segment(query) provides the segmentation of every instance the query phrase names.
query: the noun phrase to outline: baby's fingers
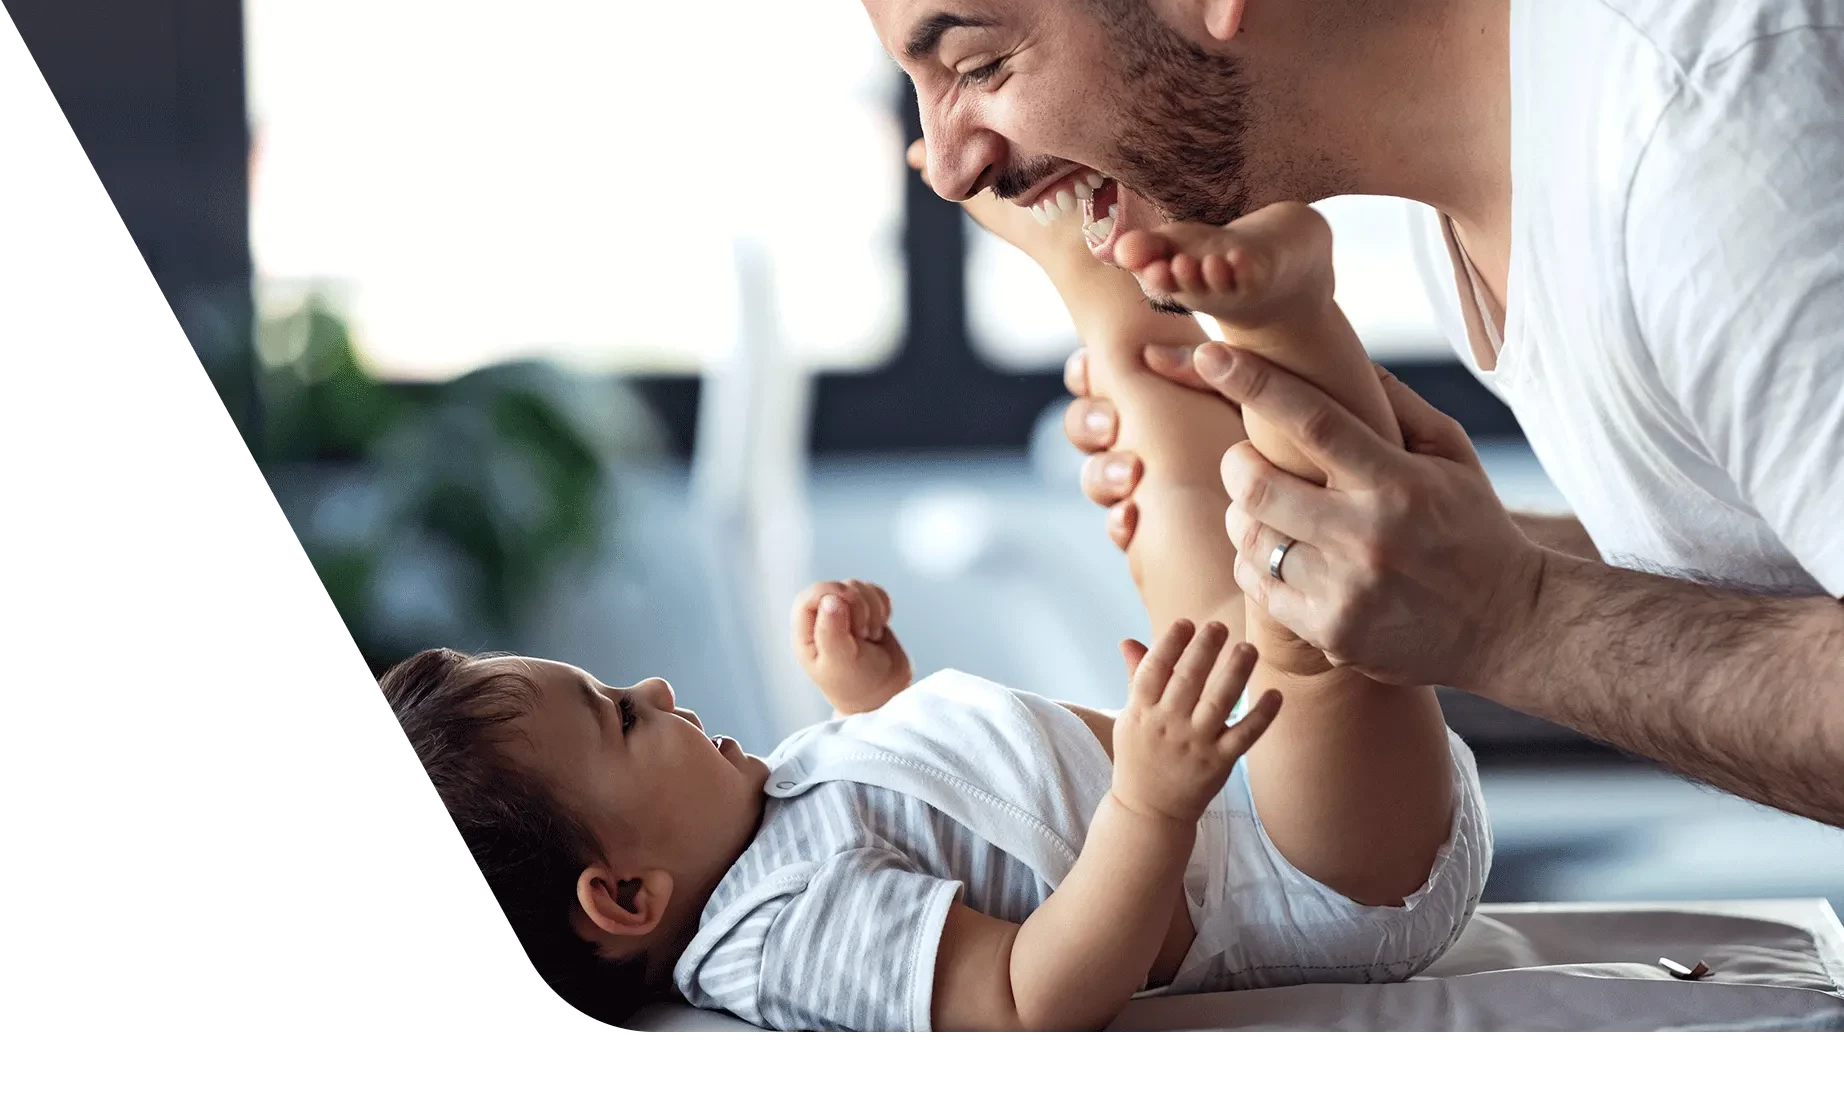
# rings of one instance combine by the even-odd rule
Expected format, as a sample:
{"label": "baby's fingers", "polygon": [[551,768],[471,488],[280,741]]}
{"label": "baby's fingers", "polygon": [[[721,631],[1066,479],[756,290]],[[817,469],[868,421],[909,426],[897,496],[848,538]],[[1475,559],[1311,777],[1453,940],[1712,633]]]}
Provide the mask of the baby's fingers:
{"label": "baby's fingers", "polygon": [[1187,620],[1180,619],[1172,623],[1156,640],[1154,646],[1140,662],[1130,682],[1130,699],[1150,707],[1160,702],[1177,661],[1191,640],[1195,627]]}
{"label": "baby's fingers", "polygon": [[867,601],[870,606],[874,637],[880,637],[886,633],[892,612],[892,603],[888,592],[878,585],[867,581],[863,584],[867,592]]}
{"label": "baby's fingers", "polygon": [[1227,629],[1222,623],[1213,621],[1203,626],[1181,654],[1161,698],[1162,704],[1181,715],[1189,717],[1195,708],[1216,661],[1228,637]]}
{"label": "baby's fingers", "polygon": [[814,629],[814,639],[819,658],[831,661],[850,661],[856,659],[857,641],[853,634],[851,609],[838,594],[824,596],[820,602]]}
{"label": "baby's fingers", "polygon": [[1217,656],[1206,680],[1192,720],[1201,727],[1210,725],[1223,726],[1249,680],[1259,655],[1251,644],[1242,643],[1224,648]]}
{"label": "baby's fingers", "polygon": [[844,589],[842,584],[831,581],[812,584],[802,591],[795,601],[791,612],[792,638],[795,650],[803,659],[810,658],[817,650],[815,640],[816,625],[821,605],[827,595],[838,593]]}
{"label": "baby's fingers", "polygon": [[1224,730],[1218,740],[1218,749],[1227,757],[1238,758],[1252,748],[1274,721],[1282,705],[1282,697],[1278,691],[1271,689],[1264,692],[1241,720],[1235,725]]}
{"label": "baby's fingers", "polygon": [[844,582],[847,589],[844,597],[850,606],[853,632],[860,640],[871,640],[874,634],[874,608],[871,598],[871,593],[866,584],[857,579],[849,579]]}

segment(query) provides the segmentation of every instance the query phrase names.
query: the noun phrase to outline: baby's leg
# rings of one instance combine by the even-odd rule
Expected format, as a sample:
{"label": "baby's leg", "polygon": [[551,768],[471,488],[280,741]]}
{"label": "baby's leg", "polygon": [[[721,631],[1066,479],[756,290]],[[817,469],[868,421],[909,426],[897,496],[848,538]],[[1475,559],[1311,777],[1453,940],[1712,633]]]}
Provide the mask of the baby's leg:
{"label": "baby's leg", "polygon": [[[1307,205],[1289,203],[1270,206],[1223,228],[1188,224],[1170,225],[1155,232],[1130,232],[1116,248],[1116,258],[1135,273],[1145,288],[1219,320],[1227,343],[1252,352],[1313,382],[1392,442],[1400,441],[1399,428],[1362,344],[1334,300],[1331,232],[1323,217]],[[1278,467],[1316,482],[1325,482],[1324,474],[1287,438],[1251,412],[1244,417],[1251,442]]]}
{"label": "baby's leg", "polygon": [[[1309,876],[1362,903],[1391,904],[1419,888],[1451,826],[1452,770],[1445,726],[1432,689],[1391,687],[1326,663],[1322,655],[1251,604],[1245,630],[1264,656],[1251,686],[1279,688],[1287,702],[1276,722],[1247,758],[1250,782],[1264,829],[1289,862]],[[1181,302],[1224,320],[1226,338],[1309,378],[1393,441],[1401,438],[1385,394],[1361,345],[1332,300],[1330,236],[1321,219],[1306,206],[1279,206],[1224,229],[1178,227],[1118,244],[1117,258],[1139,264],[1143,284],[1156,290],[1168,282]],[[1289,440],[1251,414],[1244,414],[1251,440],[1278,466],[1320,482],[1324,477]],[[1153,520],[1157,480],[1150,470],[1135,495],[1142,506],[1135,544]],[[1219,573],[1168,555],[1158,561],[1159,575],[1208,577]],[[1165,442],[1157,450],[1183,455],[1194,446]],[[1115,398],[1125,429],[1133,399]],[[1197,445],[1196,451],[1220,453],[1221,445]]]}
{"label": "baby's leg", "polygon": [[1145,367],[1142,355],[1149,343],[1192,347],[1208,338],[1193,318],[1165,315],[1149,308],[1132,276],[1110,269],[1090,276],[1098,295],[1070,303],[1072,315],[1087,347],[1090,393],[1113,401],[1120,419],[1115,447],[1139,456],[1144,474],[1133,495],[1139,518],[1126,556],[1156,637],[1175,620],[1222,621],[1239,640],[1244,637],[1245,602],[1233,574],[1235,551],[1224,530],[1224,514],[1230,504],[1219,475],[1220,458],[1228,448],[1246,438],[1238,410],[1220,397],[1176,385]]}

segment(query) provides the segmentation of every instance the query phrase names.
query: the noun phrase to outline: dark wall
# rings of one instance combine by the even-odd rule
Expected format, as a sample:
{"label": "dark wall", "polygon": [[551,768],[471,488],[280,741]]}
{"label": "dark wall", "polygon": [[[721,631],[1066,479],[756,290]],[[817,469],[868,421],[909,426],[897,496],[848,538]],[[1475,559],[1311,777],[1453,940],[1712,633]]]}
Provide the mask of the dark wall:
{"label": "dark wall", "polygon": [[243,60],[243,24],[240,0],[1,0],[180,322],[246,438],[256,426],[257,402],[253,382],[251,263],[248,230],[248,137]]}

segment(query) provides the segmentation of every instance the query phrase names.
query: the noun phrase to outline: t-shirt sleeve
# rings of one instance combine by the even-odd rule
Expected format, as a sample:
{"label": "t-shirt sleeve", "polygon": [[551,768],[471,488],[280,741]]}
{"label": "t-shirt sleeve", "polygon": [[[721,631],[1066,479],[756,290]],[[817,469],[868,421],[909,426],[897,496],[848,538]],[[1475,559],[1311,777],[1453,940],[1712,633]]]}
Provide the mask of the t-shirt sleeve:
{"label": "t-shirt sleeve", "polygon": [[803,890],[780,899],[762,935],[750,1010],[761,1025],[786,1030],[929,1031],[936,956],[947,913],[961,885],[922,873],[906,859],[888,850],[858,849],[834,856],[823,863]]}
{"label": "t-shirt sleeve", "polygon": [[1844,136],[1835,107],[1844,101],[1844,30],[1813,28],[1766,37],[1687,75],[1638,165],[1628,206],[1626,246],[1636,325],[1661,381],[1694,436],[1734,484],[1737,496],[1755,511],[1807,571],[1833,596],[1844,596],[1844,531],[1836,526],[1844,507],[1844,249]]}

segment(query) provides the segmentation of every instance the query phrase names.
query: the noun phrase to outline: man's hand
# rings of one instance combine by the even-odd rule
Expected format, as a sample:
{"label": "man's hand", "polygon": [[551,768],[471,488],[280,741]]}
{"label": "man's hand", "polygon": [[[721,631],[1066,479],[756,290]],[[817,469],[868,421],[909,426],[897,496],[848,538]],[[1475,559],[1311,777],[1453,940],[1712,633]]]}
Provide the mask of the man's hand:
{"label": "man's hand", "polygon": [[[1131,498],[1143,475],[1142,462],[1134,452],[1113,450],[1119,435],[1118,411],[1109,399],[1091,394],[1087,350],[1079,350],[1066,361],[1064,378],[1066,389],[1076,397],[1065,411],[1064,430],[1072,444],[1089,456],[1081,474],[1083,495],[1108,510],[1107,527],[1110,539],[1124,552],[1130,545],[1138,524],[1138,508]],[[1193,347],[1152,344],[1141,349],[1143,365],[1170,381],[1203,392],[1214,392],[1193,369]]]}
{"label": "man's hand", "polygon": [[814,583],[795,600],[792,617],[794,651],[805,672],[839,713],[848,715],[874,710],[908,687],[914,676],[910,661],[888,624],[892,605],[886,591],[876,585],[853,579]]}
{"label": "man's hand", "polygon": [[[1462,428],[1378,367],[1408,447],[1389,443],[1315,387],[1258,357],[1217,344],[1206,344],[1195,354],[1196,371],[1227,398],[1262,415],[1293,438],[1329,476],[1326,488],[1296,478],[1271,465],[1245,442],[1224,456],[1221,476],[1232,503],[1224,524],[1238,553],[1235,579],[1247,595],[1276,619],[1341,664],[1394,684],[1441,684],[1477,690],[1480,678],[1503,661],[1531,619],[1544,565],[1544,551],[1521,532],[1501,503]],[[1267,571],[1271,552],[1292,538],[1279,581]]]}
{"label": "man's hand", "polygon": [[1177,621],[1160,636],[1150,652],[1130,642],[1122,647],[1132,674],[1128,705],[1117,720],[1113,736],[1115,768],[1112,794],[1126,810],[1145,817],[1194,826],[1227,779],[1237,760],[1248,751],[1272,722],[1282,700],[1277,692],[1268,690],[1234,728],[1226,723],[1255,666],[1257,655],[1252,645],[1229,645],[1226,627],[1213,621],[1197,632],[1189,621]]}

